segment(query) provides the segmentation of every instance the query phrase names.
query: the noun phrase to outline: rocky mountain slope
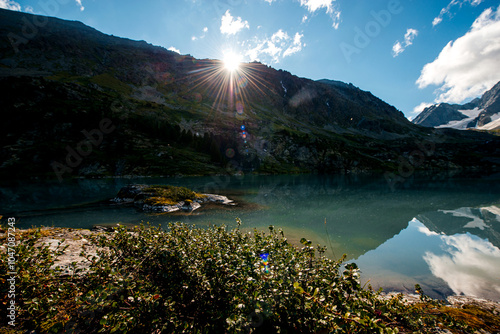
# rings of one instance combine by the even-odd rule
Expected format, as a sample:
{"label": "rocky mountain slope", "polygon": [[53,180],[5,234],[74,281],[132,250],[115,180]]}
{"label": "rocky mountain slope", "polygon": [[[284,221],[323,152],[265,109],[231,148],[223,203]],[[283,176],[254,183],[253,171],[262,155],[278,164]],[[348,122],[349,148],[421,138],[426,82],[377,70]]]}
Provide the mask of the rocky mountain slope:
{"label": "rocky mountain slope", "polygon": [[430,127],[442,127],[460,129],[472,129],[489,130],[500,129],[500,82],[483,94],[483,96],[463,105],[442,103],[425,108],[413,121],[414,124]]}
{"label": "rocky mountain slope", "polygon": [[[139,41],[106,35],[81,23],[4,10],[0,11],[0,86],[3,96],[0,123],[3,134],[0,138],[0,178],[11,178],[37,176],[62,178],[70,176],[211,174],[259,172],[263,173],[306,172],[334,173],[356,171],[377,171],[399,170],[401,157],[407,157],[424,141],[432,141],[433,151],[417,168],[495,168],[498,158],[496,137],[480,134],[461,135],[414,126],[396,109],[371,94],[352,85],[330,80],[312,81],[256,62],[245,64],[236,72],[228,72],[220,61],[206,59],[200,60]],[[473,151],[475,159],[462,159]]]}

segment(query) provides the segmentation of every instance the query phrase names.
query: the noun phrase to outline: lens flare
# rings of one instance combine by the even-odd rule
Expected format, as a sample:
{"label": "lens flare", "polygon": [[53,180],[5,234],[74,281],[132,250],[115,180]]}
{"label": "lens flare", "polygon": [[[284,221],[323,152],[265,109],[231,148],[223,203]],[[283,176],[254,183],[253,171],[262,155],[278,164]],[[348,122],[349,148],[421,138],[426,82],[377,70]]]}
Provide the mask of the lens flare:
{"label": "lens flare", "polygon": [[269,68],[265,65],[258,62],[242,63],[242,57],[234,52],[221,52],[223,60],[212,60],[208,59],[200,60],[195,64],[187,63],[183,63],[183,66],[191,67],[188,77],[182,79],[182,82],[186,82],[189,86],[189,91],[201,93],[201,99],[194,99],[200,103],[206,103],[210,101],[213,113],[209,117],[218,117],[231,112],[237,121],[242,122],[246,120],[249,116],[248,112],[252,110],[254,106],[250,105],[250,101],[259,101],[260,98],[266,98],[273,86],[267,79]]}
{"label": "lens flare", "polygon": [[234,149],[230,148],[229,147],[226,151],[226,156],[230,159],[231,159],[235,156],[235,152]]}
{"label": "lens flare", "polygon": [[264,267],[263,270],[265,273],[269,273],[269,255],[268,253],[263,253],[265,254],[260,254],[261,259]]}
{"label": "lens flare", "polygon": [[248,85],[248,79],[246,77],[242,76],[240,76],[237,80],[237,85],[238,87],[243,89],[244,88]]}
{"label": "lens flare", "polygon": [[236,106],[237,113],[240,114],[240,115],[244,113],[244,107],[242,102],[241,101],[237,101]]}
{"label": "lens flare", "polygon": [[235,53],[231,52],[228,52],[224,54],[224,66],[228,71],[233,72],[239,69],[239,68],[241,61],[241,56]]}

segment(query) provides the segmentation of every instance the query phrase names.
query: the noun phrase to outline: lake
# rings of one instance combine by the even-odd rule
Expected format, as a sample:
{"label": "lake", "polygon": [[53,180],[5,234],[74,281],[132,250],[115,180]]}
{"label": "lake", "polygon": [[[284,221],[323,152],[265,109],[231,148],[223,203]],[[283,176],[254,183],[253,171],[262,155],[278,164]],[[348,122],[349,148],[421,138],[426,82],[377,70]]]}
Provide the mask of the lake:
{"label": "lake", "polygon": [[[480,179],[459,179],[442,176],[410,178],[393,190],[383,177],[351,175],[344,176],[292,175],[268,176],[241,175],[233,176],[121,179],[81,179],[58,182],[14,182],[0,185],[0,216],[17,218],[17,227],[43,226],[90,228],[94,225],[138,224],[142,222],[165,226],[170,222],[179,221],[203,227],[211,224],[236,226],[235,218],[241,218],[245,229],[267,229],[270,224],[284,229],[286,237],[296,245],[302,237],[329,247],[328,256],[338,258],[345,253],[349,262],[356,262],[361,269],[362,280],[387,291],[413,292],[415,283],[419,283],[427,294],[435,298],[443,298],[451,294],[464,294],[500,301],[500,187],[499,176]],[[109,204],[108,200],[114,197],[122,186],[132,183],[183,185],[197,191],[226,195],[237,202],[238,206],[202,208],[190,214],[147,214],[129,206]]]}

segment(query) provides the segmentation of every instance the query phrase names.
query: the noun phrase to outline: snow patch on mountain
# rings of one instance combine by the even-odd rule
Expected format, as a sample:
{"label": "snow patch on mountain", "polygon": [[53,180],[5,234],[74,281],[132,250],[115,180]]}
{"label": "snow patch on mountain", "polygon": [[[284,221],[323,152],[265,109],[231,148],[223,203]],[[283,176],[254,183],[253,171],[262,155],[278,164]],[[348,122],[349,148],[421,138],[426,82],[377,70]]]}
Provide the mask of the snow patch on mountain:
{"label": "snow patch on mountain", "polygon": [[287,89],[284,85],[282,81],[280,81],[282,87],[284,91],[284,97],[286,97],[287,91]]}
{"label": "snow patch on mountain", "polygon": [[478,129],[485,130],[492,130],[496,128],[500,127],[500,113],[498,113],[496,114],[491,116],[491,122],[488,123],[480,127],[478,127]]}
{"label": "snow patch on mountain", "polygon": [[467,117],[461,120],[457,120],[451,121],[449,123],[438,126],[436,127],[439,128],[450,128],[459,129],[463,130],[468,128],[468,124],[474,120],[483,110],[476,107],[476,108],[469,110],[458,110],[460,113]]}

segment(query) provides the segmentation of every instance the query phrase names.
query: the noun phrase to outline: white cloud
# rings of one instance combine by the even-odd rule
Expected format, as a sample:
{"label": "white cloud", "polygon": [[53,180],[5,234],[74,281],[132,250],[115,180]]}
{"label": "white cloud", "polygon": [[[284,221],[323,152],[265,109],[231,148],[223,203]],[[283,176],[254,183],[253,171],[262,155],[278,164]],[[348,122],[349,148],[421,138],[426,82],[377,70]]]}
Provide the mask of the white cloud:
{"label": "white cloud", "polygon": [[34,14],[34,10],[32,6],[26,6],[25,8],[25,12]]}
{"label": "white cloud", "polygon": [[294,37],[293,44],[294,42],[294,46],[295,45],[301,44],[301,40],[303,36],[303,34],[300,34],[297,32]]}
{"label": "white cloud", "polygon": [[438,255],[431,252],[425,252],[424,259],[428,264],[432,273],[446,282],[456,295],[462,294],[474,296],[482,296],[486,295],[491,298],[496,298],[500,297],[500,283],[491,283],[498,282],[498,269],[500,266],[500,250],[488,241],[469,234],[458,234],[451,236],[440,236],[443,243],[444,254]]}
{"label": "white cloud", "polygon": [[243,21],[241,17],[237,17],[236,19],[231,15],[229,10],[228,9],[222,17],[221,20],[220,32],[224,34],[233,35],[237,33],[241,30],[245,28],[249,29],[249,26],[248,21]]}
{"label": "white cloud", "polygon": [[456,6],[462,7],[462,5],[469,3],[473,6],[476,6],[482,3],[485,0],[451,0],[451,1],[447,6],[447,7],[442,8],[439,15],[433,19],[432,25],[435,26],[442,22],[443,20],[443,16],[447,14],[452,17],[451,10],[454,6]]}
{"label": "white cloud", "polygon": [[276,62],[279,62],[278,55],[282,52],[282,48],[278,46],[274,43],[272,42],[268,42],[267,44],[267,48],[266,48],[261,52],[266,53],[273,57],[273,59],[276,59]]}
{"label": "white cloud", "polygon": [[267,2],[271,5],[275,0],[263,0]]}
{"label": "white cloud", "polygon": [[282,41],[280,40],[285,40],[289,39],[289,38],[288,34],[281,29],[280,28],[277,32],[272,35],[271,40],[276,43],[277,42]]}
{"label": "white cloud", "polygon": [[341,21],[340,18],[341,13],[342,12],[338,11],[332,16],[333,21],[334,21],[332,25],[335,28],[333,29],[338,29]]}
{"label": "white cloud", "polygon": [[426,102],[422,102],[413,109],[412,113],[417,114],[423,111],[424,109],[433,105],[433,103]]}
{"label": "white cloud", "polygon": [[326,8],[327,9],[327,13],[332,13],[333,11],[333,4],[334,0],[300,0],[301,7],[302,6],[303,6],[307,7],[308,11],[313,12],[322,8]]}
{"label": "white cloud", "polygon": [[396,41],[392,48],[393,53],[393,57],[395,57],[400,54],[400,53],[404,51],[404,47],[402,45],[399,41]]}
{"label": "white cloud", "polygon": [[396,57],[401,53],[409,46],[413,44],[413,39],[418,35],[418,31],[415,29],[408,28],[404,36],[404,41],[402,42],[396,41],[392,49],[393,53],[393,57]]}
{"label": "white cloud", "polygon": [[0,0],[0,8],[17,11],[21,11],[21,5],[18,3],[14,1],[10,0]]}
{"label": "white cloud", "polygon": [[419,88],[423,88],[433,85],[441,86],[436,91],[437,96],[434,102],[460,103],[469,98],[477,97],[489,89],[500,80],[500,5],[495,11],[491,8],[484,11],[474,22],[470,30],[463,36],[454,41],[450,41],[442,50],[434,61],[425,65],[422,70],[420,76],[416,82]]}
{"label": "white cloud", "polygon": [[280,29],[269,38],[258,39],[256,38],[252,41],[248,42],[249,46],[245,54],[251,62],[252,60],[275,63],[279,63],[281,59],[282,59],[303,50],[301,49],[307,45],[302,42],[303,35],[297,32],[292,39],[289,34],[281,29]]}
{"label": "white cloud", "polygon": [[167,49],[169,50],[180,54],[180,50],[172,46]]}
{"label": "white cloud", "polygon": [[303,45],[301,41],[303,34],[300,34],[297,32],[294,37],[293,42],[293,44],[287,48],[283,54],[283,57],[287,57],[288,56],[296,53],[302,50],[302,47],[306,45],[305,44]]}
{"label": "white cloud", "polygon": [[334,4],[335,0],[300,0],[300,5],[307,8],[310,13],[314,13],[318,10],[325,8],[328,15],[332,18],[333,22],[332,26],[336,29],[338,29],[340,22],[340,17],[341,13]]}
{"label": "white cloud", "polygon": [[407,29],[407,31],[405,34],[404,39],[405,37],[405,42],[406,46],[408,46],[412,44],[414,38],[418,35],[418,31],[415,29]]}
{"label": "white cloud", "polygon": [[442,17],[435,17],[433,20],[432,25],[435,26],[440,23],[442,22]]}
{"label": "white cloud", "polygon": [[81,11],[84,11],[85,8],[84,7],[82,4],[82,0],[75,0],[77,5],[78,5]]}
{"label": "white cloud", "polygon": [[254,46],[249,48],[245,53],[245,56],[249,58],[250,61],[261,61],[260,55],[261,55],[263,47],[266,42],[261,42],[263,43],[258,43],[258,44]]}
{"label": "white cloud", "polygon": [[194,36],[194,34],[191,38],[192,41],[196,41],[196,40],[205,38],[208,31],[208,27],[204,27],[202,30],[202,34],[198,36]]}
{"label": "white cloud", "polygon": [[304,23],[308,20],[308,16],[306,15],[305,14],[302,18],[302,23]]}

